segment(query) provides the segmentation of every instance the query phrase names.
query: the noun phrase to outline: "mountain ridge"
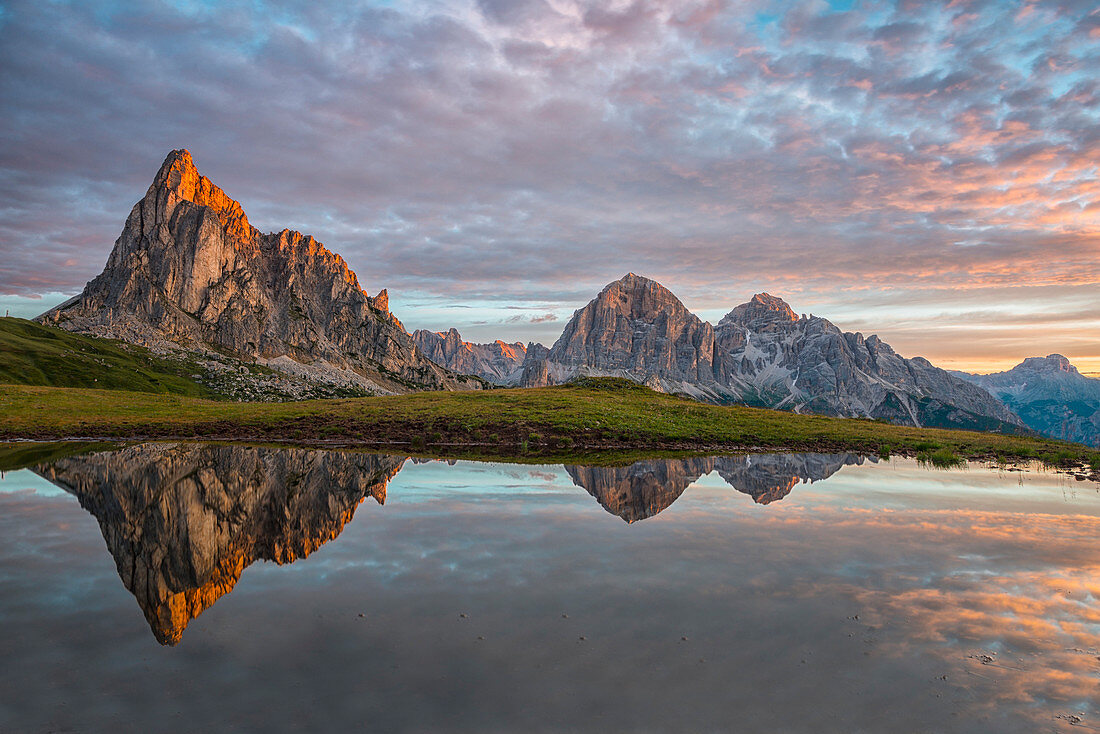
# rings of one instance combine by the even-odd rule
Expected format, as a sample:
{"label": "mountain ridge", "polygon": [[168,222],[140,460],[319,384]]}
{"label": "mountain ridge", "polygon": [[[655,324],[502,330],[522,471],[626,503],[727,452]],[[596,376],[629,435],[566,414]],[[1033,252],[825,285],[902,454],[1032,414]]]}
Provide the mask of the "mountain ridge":
{"label": "mountain ridge", "polygon": [[511,385],[534,387],[559,384],[581,376],[620,376],[664,392],[680,394],[715,404],[737,403],[826,415],[882,419],[905,425],[961,427],[981,430],[1028,431],[1019,418],[982,388],[954,376],[920,357],[905,359],[878,337],[842,331],[825,318],[800,316],[782,299],[767,293],[755,294],[749,301],[732,308],[715,326],[693,314],[671,291],[655,281],[632,272],[607,285],[585,306],[575,312],[551,348],[530,344],[521,370],[513,374]]}
{"label": "mountain ridge", "polygon": [[987,374],[973,374],[959,371],[954,374],[985,389],[1009,408],[1015,411],[1029,427],[1045,435],[1100,448],[1100,380],[1081,374],[1067,358],[1060,354],[1051,354],[1044,357],[1028,357],[1010,370]]}
{"label": "mountain ridge", "polygon": [[81,294],[37,319],[67,329],[158,347],[227,351],[278,369],[345,382],[375,393],[397,393],[417,389],[472,389],[480,383],[448,372],[423,356],[399,320],[389,312],[387,290],[373,297],[366,293],[345,260],[312,237],[288,229],[264,235],[249,223],[241,205],[197,171],[189,151],[180,148],[169,153],[143,198],[135,204],[101,274],[89,282]]}

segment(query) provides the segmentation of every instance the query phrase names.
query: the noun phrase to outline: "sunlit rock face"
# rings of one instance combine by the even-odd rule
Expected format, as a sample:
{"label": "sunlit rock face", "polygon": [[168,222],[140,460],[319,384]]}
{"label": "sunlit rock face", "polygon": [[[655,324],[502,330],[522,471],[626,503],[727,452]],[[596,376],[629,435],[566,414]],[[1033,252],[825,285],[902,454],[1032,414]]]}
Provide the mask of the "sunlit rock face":
{"label": "sunlit rock face", "polygon": [[1100,380],[1082,375],[1063,355],[1053,354],[1046,357],[1030,357],[1009,371],[983,375],[959,372],[954,374],[987,390],[1020,416],[1029,427],[1051,437],[1077,442],[1100,448]]}
{"label": "sunlit rock face", "polygon": [[178,644],[187,625],[235,585],[244,569],[258,559],[286,564],[308,555],[339,534],[365,496],[384,503],[388,481],[399,471],[405,459],[401,457],[310,450],[179,444],[145,444],[120,450],[67,458],[33,469],[39,474],[74,494],[82,506],[95,516],[124,585],[134,594],[157,639],[163,644]]}
{"label": "sunlit rock face", "polygon": [[384,290],[374,297],[367,295],[345,261],[313,238],[290,230],[265,235],[250,225],[240,205],[198,172],[187,150],[170,152],[143,199],[134,206],[103,271],[80,295],[39,319],[69,329],[151,345],[167,342],[187,347],[212,347],[248,358],[273,359],[286,356],[304,364],[321,363],[353,372],[384,392],[404,392],[414,387],[437,389],[473,387],[473,382],[456,378],[419,354],[409,334],[388,310],[388,294]]}
{"label": "sunlit rock face", "polygon": [[575,484],[586,489],[607,511],[630,523],[653,517],[671,506],[693,482],[715,470],[733,488],[750,496],[758,504],[767,504],[784,498],[799,482],[811,482],[828,478],[845,466],[863,464],[864,457],[852,454],[803,454],[756,454],[727,457],[700,457],[685,459],[655,459],[618,467],[564,466]]}
{"label": "sunlit rock face", "polygon": [[446,332],[435,332],[417,329],[412,335],[414,342],[423,354],[434,362],[457,373],[478,376],[494,384],[503,385],[517,384],[520,380],[527,349],[522,343],[506,343],[499,340],[490,344],[480,344],[463,341],[459,332],[453,328]]}
{"label": "sunlit rock face", "polygon": [[739,403],[835,416],[877,418],[904,425],[958,427],[984,430],[1027,431],[1019,418],[986,391],[930,364],[925,358],[904,359],[878,337],[844,332],[822,317],[799,317],[783,300],[764,293],[733,309],[714,327],[692,315],[673,294],[652,280],[631,274],[607,286],[594,300],[575,314],[549,352],[528,349],[520,384],[533,387],[564,382],[582,374],[626,377],[660,391],[683,394],[713,403]]}
{"label": "sunlit rock face", "polygon": [[631,273],[607,286],[587,306],[576,312],[545,358],[546,367],[525,368],[524,386],[537,386],[562,382],[578,375],[598,375],[627,377],[665,392],[681,392],[716,399],[721,395],[721,387],[715,382],[713,364],[715,336],[713,327],[692,314],[670,291],[654,281]]}

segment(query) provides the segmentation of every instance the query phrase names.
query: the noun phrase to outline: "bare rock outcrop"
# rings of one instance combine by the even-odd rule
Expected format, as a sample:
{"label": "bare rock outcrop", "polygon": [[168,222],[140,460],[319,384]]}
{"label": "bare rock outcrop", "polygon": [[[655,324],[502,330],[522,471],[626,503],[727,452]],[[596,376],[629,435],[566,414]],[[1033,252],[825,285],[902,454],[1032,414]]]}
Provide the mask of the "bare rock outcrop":
{"label": "bare rock outcrop", "polygon": [[388,310],[388,294],[384,289],[374,298],[366,294],[345,261],[312,237],[288,230],[266,235],[251,226],[241,206],[197,170],[187,150],[170,152],[142,200],[134,206],[101,274],[75,298],[39,318],[63,328],[144,343],[166,342],[191,349],[212,349],[267,363],[281,357],[359,376],[358,384],[385,392],[406,392],[413,389],[468,389],[477,387],[477,381],[451,374],[422,355],[398,320]]}
{"label": "bare rock outcrop", "polygon": [[625,377],[665,392],[680,392],[699,397],[717,399],[723,392],[714,379],[713,361],[715,336],[713,327],[692,314],[669,290],[652,280],[631,273],[605,287],[588,305],[576,312],[545,357],[546,367],[533,365],[524,369],[523,386],[536,386],[561,383],[580,375]]}

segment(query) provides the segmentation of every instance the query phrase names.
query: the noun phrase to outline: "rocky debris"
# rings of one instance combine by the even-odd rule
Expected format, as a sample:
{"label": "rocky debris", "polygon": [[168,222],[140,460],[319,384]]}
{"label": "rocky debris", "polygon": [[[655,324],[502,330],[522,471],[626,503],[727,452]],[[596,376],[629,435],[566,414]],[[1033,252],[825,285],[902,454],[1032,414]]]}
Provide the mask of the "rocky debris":
{"label": "rocky debris", "polygon": [[837,416],[882,419],[897,424],[1027,432],[1021,420],[986,391],[937,368],[923,358],[904,359],[877,336],[843,332],[825,318],[799,316],[782,300],[764,292],[732,310],[714,327],[692,314],[674,295],[658,283],[632,273],[604,288],[587,306],[577,311],[551,349],[528,349],[520,378],[521,386],[544,386],[590,375],[625,377],[664,392],[680,394],[713,403],[737,403]]}
{"label": "rocky debris", "polygon": [[82,506],[96,517],[124,585],[133,593],[160,643],[178,644],[188,623],[234,587],[244,569],[258,559],[284,564],[306,556],[339,534],[365,496],[385,502],[387,482],[401,469],[404,457],[312,450],[188,444],[140,444],[119,450],[67,458],[33,468],[35,472],[75,495]]}
{"label": "rocky debris", "polygon": [[584,488],[609,512],[631,523],[654,516],[671,506],[690,485],[701,477],[715,471],[733,488],[750,496],[759,505],[783,499],[799,482],[811,482],[828,478],[847,465],[861,465],[866,458],[853,454],[804,454],[754,454],[739,456],[649,460],[618,467],[580,466],[566,465],[565,469],[576,485]]}
{"label": "rocky debris", "polygon": [[345,261],[313,238],[291,230],[265,235],[250,225],[240,205],[198,172],[187,150],[170,152],[143,199],[135,205],[102,273],[85,287],[81,295],[38,318],[67,329],[147,344],[167,342],[191,350],[213,349],[248,360],[287,358],[308,366],[320,363],[324,373],[332,367],[357,373],[374,388],[394,393],[420,389],[478,389],[480,382],[450,373],[424,357],[389,309],[386,290],[373,298],[366,294]]}
{"label": "rocky debris", "polygon": [[424,330],[417,330],[412,333],[413,341],[425,356],[441,366],[458,373],[478,376],[496,385],[514,385],[519,383],[527,348],[521,343],[508,343],[498,340],[490,344],[482,344],[463,341],[457,329],[452,328],[446,332],[435,332]]}
{"label": "rocky debris", "polygon": [[959,372],[952,373],[986,390],[1017,414],[1030,428],[1051,437],[1080,443],[1100,449],[1100,380],[1084,376],[1062,355],[1052,354],[1045,357],[1029,357],[1011,370],[984,375]]}

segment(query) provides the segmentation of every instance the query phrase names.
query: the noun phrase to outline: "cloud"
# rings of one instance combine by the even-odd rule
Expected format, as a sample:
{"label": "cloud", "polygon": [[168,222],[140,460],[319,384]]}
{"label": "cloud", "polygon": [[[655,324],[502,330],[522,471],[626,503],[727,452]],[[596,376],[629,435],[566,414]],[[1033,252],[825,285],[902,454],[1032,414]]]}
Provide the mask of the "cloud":
{"label": "cloud", "polygon": [[1100,283],[1100,98],[1090,72],[1100,62],[1091,3],[903,3],[835,13],[824,3],[633,2],[629,3],[459,1],[351,6],[327,0],[296,8],[278,2],[132,5],[93,1],[78,3],[8,2],[0,27],[0,90],[9,111],[0,148],[0,294],[75,293],[100,270],[131,206],[141,196],[167,150],[180,146],[267,231],[290,227],[311,233],[347,258],[367,289],[425,293],[478,304],[546,302],[565,310],[581,306],[604,284],[630,269],[656,277],[680,294],[706,293],[734,305],[760,286],[844,303],[843,293],[866,289],[995,290],[1009,286],[1086,288]]}

